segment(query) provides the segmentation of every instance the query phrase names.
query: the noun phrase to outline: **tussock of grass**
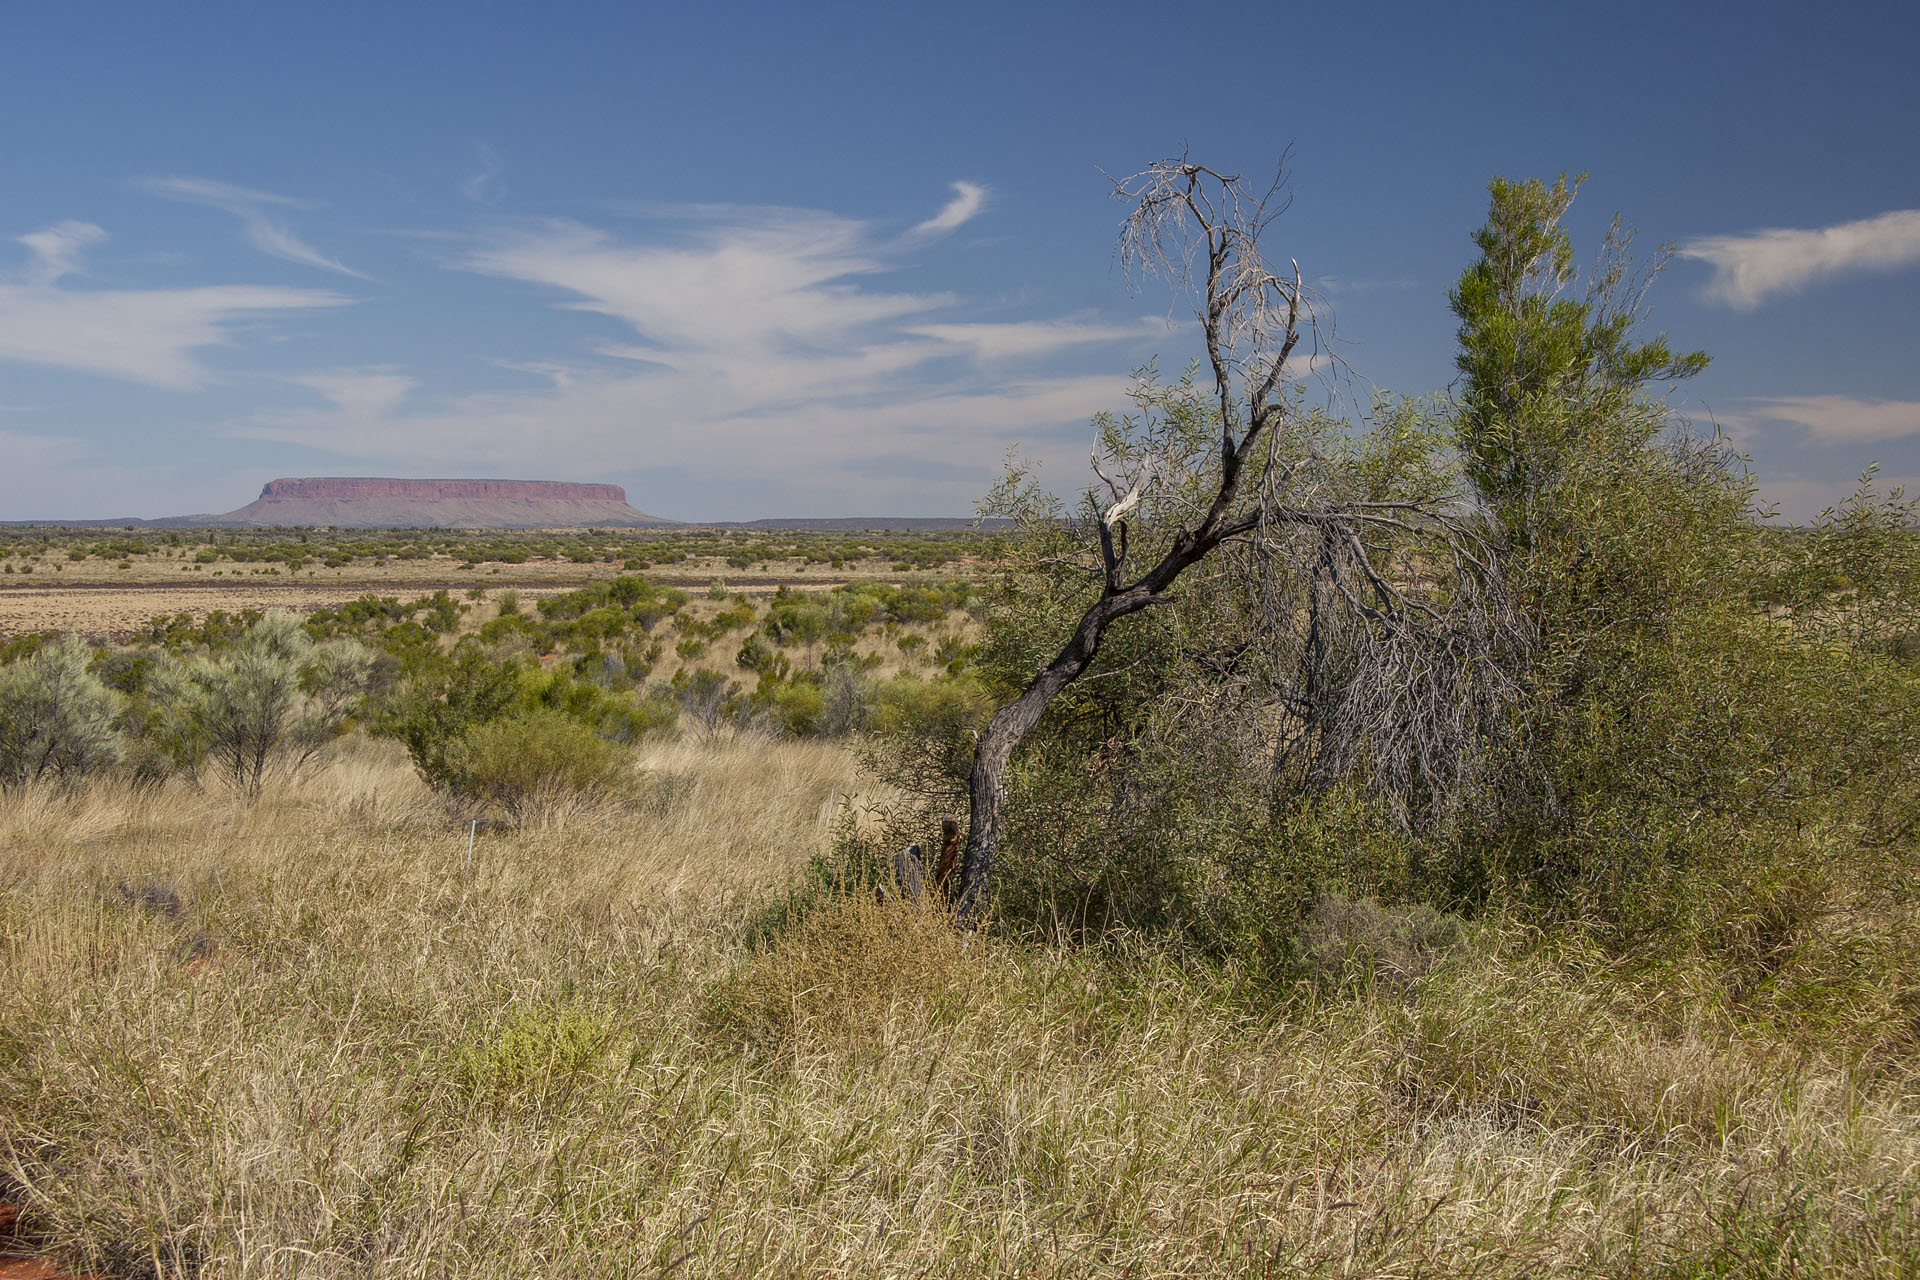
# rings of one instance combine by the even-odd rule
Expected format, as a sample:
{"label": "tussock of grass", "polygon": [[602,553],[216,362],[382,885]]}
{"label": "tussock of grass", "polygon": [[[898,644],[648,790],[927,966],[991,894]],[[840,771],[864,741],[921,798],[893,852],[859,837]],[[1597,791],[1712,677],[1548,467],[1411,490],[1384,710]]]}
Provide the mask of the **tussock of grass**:
{"label": "tussock of grass", "polygon": [[[1909,1275],[1920,1269],[1920,1111],[1896,996],[1828,1004],[1828,1021],[1791,1022],[1757,988],[1736,1000],[1712,956],[1648,963],[1501,928],[1329,911],[1327,955],[1422,969],[1417,981],[1326,981],[1278,993],[1147,953],[1054,950],[953,933],[934,912],[850,896],[812,909],[770,947],[749,948],[746,927],[823,846],[829,796],[857,785],[838,748],[722,738],[645,745],[635,756],[643,799],[477,840],[475,854],[394,752],[365,742],[255,803],[184,789],[14,793],[0,801],[0,1177],[21,1191],[28,1227],[71,1260],[113,1274],[253,1276],[1000,1275]],[[1799,987],[1827,972],[1814,948],[1775,965]],[[1862,923],[1834,955],[1899,955]],[[177,913],[141,900],[144,884],[176,895]]]}
{"label": "tussock of grass", "polygon": [[966,1017],[988,992],[988,966],[999,958],[985,939],[957,930],[945,907],[932,899],[884,901],[859,893],[831,898],[798,917],[772,948],[751,957],[710,992],[708,1022],[717,1036],[763,1052],[888,1049],[890,1034],[904,1027],[923,1031],[952,1026]]}

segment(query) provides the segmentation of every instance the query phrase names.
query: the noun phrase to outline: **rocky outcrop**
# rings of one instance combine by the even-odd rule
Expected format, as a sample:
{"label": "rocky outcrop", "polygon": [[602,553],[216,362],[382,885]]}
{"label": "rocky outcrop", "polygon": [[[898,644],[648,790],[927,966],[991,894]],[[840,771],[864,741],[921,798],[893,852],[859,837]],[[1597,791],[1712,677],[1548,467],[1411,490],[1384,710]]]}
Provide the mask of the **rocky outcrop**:
{"label": "rocky outcrop", "polygon": [[341,528],[421,527],[474,528],[611,527],[672,524],[627,505],[623,488],[615,485],[513,480],[431,480],[359,477],[277,478],[264,486],[258,499],[246,507],[205,521],[210,524],[327,526]]}

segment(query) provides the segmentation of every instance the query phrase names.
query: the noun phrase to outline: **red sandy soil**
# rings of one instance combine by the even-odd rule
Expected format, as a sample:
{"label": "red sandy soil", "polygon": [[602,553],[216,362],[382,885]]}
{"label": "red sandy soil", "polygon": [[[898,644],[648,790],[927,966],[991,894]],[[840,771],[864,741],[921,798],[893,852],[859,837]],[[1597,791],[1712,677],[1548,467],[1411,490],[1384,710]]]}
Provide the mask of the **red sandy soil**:
{"label": "red sandy soil", "polygon": [[0,1280],[96,1280],[96,1278],[70,1272],[44,1257],[22,1256],[26,1245],[16,1237],[15,1230],[18,1217],[18,1207],[5,1201],[0,1201]]}

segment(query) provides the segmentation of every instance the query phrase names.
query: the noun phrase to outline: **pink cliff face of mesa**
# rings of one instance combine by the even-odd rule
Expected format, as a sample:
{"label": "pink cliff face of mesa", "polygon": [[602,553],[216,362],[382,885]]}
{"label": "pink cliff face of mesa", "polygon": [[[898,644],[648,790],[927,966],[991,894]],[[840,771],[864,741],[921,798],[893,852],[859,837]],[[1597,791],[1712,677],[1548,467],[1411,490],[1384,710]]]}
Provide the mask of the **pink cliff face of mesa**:
{"label": "pink cliff face of mesa", "polygon": [[277,478],[264,486],[258,499],[244,508],[207,519],[213,525],[282,525],[363,528],[398,527],[499,528],[630,527],[671,523],[629,507],[620,485],[484,479],[445,480],[362,477]]}
{"label": "pink cliff face of mesa", "polygon": [[394,500],[416,502],[459,501],[582,501],[626,503],[624,488],[614,485],[543,481],[491,480],[416,480],[408,479],[323,477],[319,478],[279,478],[265,484],[259,498],[264,501],[345,501]]}

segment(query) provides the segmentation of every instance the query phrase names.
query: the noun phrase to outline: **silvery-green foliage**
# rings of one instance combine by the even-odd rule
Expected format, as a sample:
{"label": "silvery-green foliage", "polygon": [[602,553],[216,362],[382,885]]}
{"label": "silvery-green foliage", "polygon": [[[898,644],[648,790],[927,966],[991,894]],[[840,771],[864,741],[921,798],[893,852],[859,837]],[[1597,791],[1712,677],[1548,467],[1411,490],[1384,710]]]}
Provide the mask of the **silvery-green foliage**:
{"label": "silvery-green foliage", "polygon": [[195,676],[195,662],[163,651],[156,654],[145,676],[139,735],[141,749],[135,762],[136,772],[143,770],[155,778],[176,772],[196,774],[209,748],[203,717],[204,689]]}
{"label": "silvery-green foliage", "polygon": [[822,710],[818,729],[828,736],[839,736],[863,730],[870,724],[874,713],[875,695],[873,684],[853,661],[840,661],[830,665],[822,690]]}
{"label": "silvery-green foliage", "polygon": [[219,770],[245,791],[258,792],[270,767],[281,760],[293,769],[305,764],[338,730],[365,692],[374,657],[365,647],[349,639],[316,643],[293,614],[277,611],[260,618],[226,656],[186,667],[195,721]]}
{"label": "silvery-green foliage", "polygon": [[0,671],[0,783],[15,784],[51,777],[70,780],[118,762],[124,756],[125,742],[114,722],[118,707],[115,695],[89,668],[89,649],[79,637],[69,636]]}

